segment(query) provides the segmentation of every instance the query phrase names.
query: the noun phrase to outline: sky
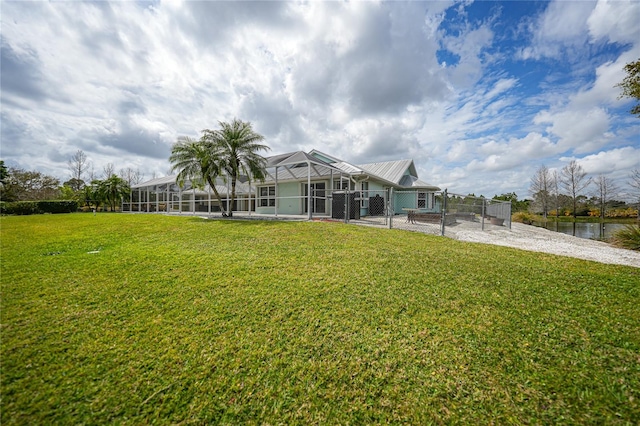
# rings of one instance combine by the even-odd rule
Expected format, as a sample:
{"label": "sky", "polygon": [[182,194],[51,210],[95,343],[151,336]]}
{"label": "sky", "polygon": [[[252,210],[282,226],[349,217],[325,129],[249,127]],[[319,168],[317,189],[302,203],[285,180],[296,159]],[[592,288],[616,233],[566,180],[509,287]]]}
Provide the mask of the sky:
{"label": "sky", "polygon": [[629,113],[634,101],[619,98],[624,65],[640,58],[640,1],[533,1],[342,2],[99,1],[0,1],[1,38],[0,157],[9,166],[39,171],[66,180],[71,177],[67,163],[79,149],[86,154],[97,177],[110,162],[116,171],[129,167],[144,172],[145,180],[170,174],[170,149],[180,135],[198,138],[202,129],[217,129],[219,121],[249,120],[271,150],[266,156],[313,148],[355,164],[412,158],[422,180],[457,193],[489,196],[515,192],[520,200],[529,196],[530,179],[541,165],[557,171],[575,159],[591,177],[603,174],[618,184],[625,199],[629,172],[640,167],[640,119]]}

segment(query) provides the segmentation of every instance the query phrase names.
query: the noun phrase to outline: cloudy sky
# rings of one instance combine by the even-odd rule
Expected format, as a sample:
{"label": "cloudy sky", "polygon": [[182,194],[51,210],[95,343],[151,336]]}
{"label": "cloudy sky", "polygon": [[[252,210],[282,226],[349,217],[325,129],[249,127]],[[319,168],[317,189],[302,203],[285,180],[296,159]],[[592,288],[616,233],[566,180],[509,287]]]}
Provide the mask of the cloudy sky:
{"label": "cloudy sky", "polygon": [[624,64],[640,59],[640,1],[478,2],[239,2],[195,1],[47,2],[1,1],[1,158],[10,166],[34,169],[68,180],[67,162],[78,149],[84,150],[98,175],[106,163],[142,170],[146,178],[168,174],[170,147],[181,134],[198,138],[200,131],[236,117],[253,123],[255,130],[265,136],[272,154],[315,148],[356,164],[407,158],[415,159],[421,179],[454,192],[492,195],[515,191],[521,199],[528,195],[530,178],[541,164],[557,170],[575,158],[590,175],[606,174],[624,188],[630,170],[640,167],[640,120],[628,112],[634,103],[618,99]]}

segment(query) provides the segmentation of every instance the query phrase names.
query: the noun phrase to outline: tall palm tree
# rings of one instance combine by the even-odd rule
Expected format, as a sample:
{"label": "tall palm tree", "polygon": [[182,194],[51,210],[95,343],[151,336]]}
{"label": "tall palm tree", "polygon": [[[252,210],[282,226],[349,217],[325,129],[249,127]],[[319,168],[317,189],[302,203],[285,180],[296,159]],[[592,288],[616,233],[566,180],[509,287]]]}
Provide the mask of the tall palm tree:
{"label": "tall palm tree", "polygon": [[183,186],[185,180],[190,180],[194,187],[202,189],[205,182],[209,184],[218,200],[223,216],[227,216],[222,208],[223,202],[221,197],[215,186],[215,179],[219,176],[221,171],[218,153],[212,144],[202,139],[197,140],[187,137],[179,137],[177,143],[173,146],[169,160],[172,164],[172,171],[178,171],[176,182],[179,186]]}
{"label": "tall palm tree", "polygon": [[227,208],[227,217],[233,217],[233,207],[236,195],[236,188],[237,180],[243,175],[250,179],[264,181],[266,174],[266,159],[258,153],[263,150],[267,151],[271,148],[266,145],[259,143],[265,140],[263,136],[253,131],[251,123],[235,119],[231,123],[219,122],[220,130],[214,130],[204,129],[201,140],[206,144],[210,144],[212,150],[215,154],[215,160],[219,172],[224,171],[231,182],[231,196]]}

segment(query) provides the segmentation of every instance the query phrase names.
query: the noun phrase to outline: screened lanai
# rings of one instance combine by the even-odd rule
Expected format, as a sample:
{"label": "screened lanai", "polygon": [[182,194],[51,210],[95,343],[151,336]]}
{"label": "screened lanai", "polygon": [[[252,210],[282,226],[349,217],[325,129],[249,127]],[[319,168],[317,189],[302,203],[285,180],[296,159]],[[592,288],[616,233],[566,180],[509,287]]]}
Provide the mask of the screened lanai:
{"label": "screened lanai", "polygon": [[284,215],[306,215],[309,219],[314,215],[331,215],[330,195],[333,188],[339,188],[349,184],[351,173],[338,165],[327,162],[318,157],[302,151],[298,151],[267,158],[267,176],[265,181],[257,184],[258,195],[256,211],[261,214]]}
{"label": "screened lanai", "polygon": [[[270,215],[301,215],[310,218],[314,215],[330,215],[329,195],[332,188],[341,188],[349,184],[351,173],[345,167],[341,168],[302,151],[267,157],[265,180],[261,182],[242,177],[236,186],[236,197],[232,211]],[[176,174],[155,179],[132,186],[130,198],[123,202],[122,210],[133,212],[202,213],[214,213],[226,210],[231,192],[229,179],[216,178],[216,188],[222,199],[222,207],[208,184],[201,189],[196,187],[187,179],[181,188],[176,182]]]}
{"label": "screened lanai", "polygon": [[[176,175],[171,175],[132,185],[129,200],[125,200],[122,207],[122,211],[139,212],[200,213],[210,213],[219,212],[225,210],[231,194],[230,183],[221,178],[216,179],[216,188],[222,199],[222,209],[218,200],[213,191],[207,183],[202,190],[193,186],[191,181],[186,180],[181,188],[176,182]],[[253,189],[245,178],[243,182],[238,182],[236,186],[236,197],[233,211],[250,211],[255,209],[255,186]]]}

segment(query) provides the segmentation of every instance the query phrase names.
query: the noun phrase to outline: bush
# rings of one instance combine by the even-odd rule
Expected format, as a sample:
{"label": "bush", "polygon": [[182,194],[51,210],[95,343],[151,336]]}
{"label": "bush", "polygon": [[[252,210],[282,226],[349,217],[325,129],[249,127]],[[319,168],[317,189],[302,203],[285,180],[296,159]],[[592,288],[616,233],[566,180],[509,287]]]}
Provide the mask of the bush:
{"label": "bush", "polygon": [[626,225],[624,228],[616,232],[613,237],[611,241],[613,245],[623,248],[633,250],[640,251],[640,226],[636,225]]}
{"label": "bush", "polygon": [[78,205],[77,201],[73,200],[58,200],[54,201],[37,201],[39,210],[43,213],[70,213],[78,211]]}
{"label": "bush", "polygon": [[543,220],[544,219],[540,216],[532,213],[526,212],[524,212],[520,211],[522,212],[517,212],[512,215],[512,222],[517,222],[526,224],[530,224],[534,222],[542,222]]}
{"label": "bush", "polygon": [[27,215],[47,213],[69,213],[77,211],[78,207],[77,201],[65,200],[58,200],[54,201],[31,201],[3,202],[0,209],[1,214],[20,215]]}
{"label": "bush", "polygon": [[32,201],[18,201],[16,202],[10,202],[6,203],[5,208],[5,213],[12,215],[27,215],[36,214],[40,213],[36,202]]}

